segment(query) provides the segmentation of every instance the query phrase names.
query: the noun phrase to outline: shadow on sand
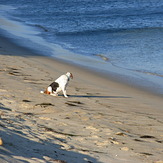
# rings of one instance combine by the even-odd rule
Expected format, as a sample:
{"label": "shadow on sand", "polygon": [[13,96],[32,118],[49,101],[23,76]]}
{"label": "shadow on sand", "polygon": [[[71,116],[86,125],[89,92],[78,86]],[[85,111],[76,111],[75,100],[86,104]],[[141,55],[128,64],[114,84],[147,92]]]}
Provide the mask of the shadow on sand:
{"label": "shadow on sand", "polygon": [[83,98],[130,98],[132,97],[120,96],[107,96],[93,95],[68,95],[68,97],[72,97]]}
{"label": "shadow on sand", "polygon": [[[32,160],[35,162],[52,162],[55,160],[62,160],[66,162],[67,163],[100,163],[99,161],[94,158],[90,156],[73,151],[67,150],[63,150],[60,145],[54,143],[56,138],[55,137],[43,139],[39,136],[37,132],[35,133],[32,132],[29,125],[20,124],[19,126],[15,125],[14,126],[14,122],[18,123],[18,121],[24,121],[24,119],[20,120],[16,118],[4,118],[2,117],[4,116],[0,117],[1,122],[0,125],[0,136],[3,140],[3,146],[0,146],[0,162],[18,162],[27,163]],[[9,111],[10,109],[2,107],[0,107],[0,111],[2,110]],[[51,158],[51,161],[46,160],[45,157],[47,157]],[[11,123],[7,122],[11,120]],[[28,132],[23,132],[24,130]],[[63,140],[60,141],[64,141],[64,138]]]}

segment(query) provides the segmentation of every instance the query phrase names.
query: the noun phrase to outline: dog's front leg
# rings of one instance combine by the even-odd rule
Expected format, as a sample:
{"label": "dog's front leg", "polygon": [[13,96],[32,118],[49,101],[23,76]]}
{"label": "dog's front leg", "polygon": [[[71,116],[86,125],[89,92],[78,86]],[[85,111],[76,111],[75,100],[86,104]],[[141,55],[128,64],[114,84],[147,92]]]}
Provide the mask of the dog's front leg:
{"label": "dog's front leg", "polygon": [[68,98],[67,93],[66,95],[66,90],[64,89],[62,89],[64,96],[64,97]]}
{"label": "dog's front leg", "polygon": [[58,96],[57,92],[52,91],[54,92],[49,95],[55,96]]}

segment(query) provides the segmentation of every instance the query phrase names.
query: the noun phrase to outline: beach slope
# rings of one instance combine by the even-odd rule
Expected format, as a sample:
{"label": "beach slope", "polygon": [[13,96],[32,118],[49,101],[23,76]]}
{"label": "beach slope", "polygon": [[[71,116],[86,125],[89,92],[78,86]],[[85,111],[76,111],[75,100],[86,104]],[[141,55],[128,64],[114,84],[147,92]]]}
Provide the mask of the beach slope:
{"label": "beach slope", "polygon": [[[3,143],[0,147],[0,162],[57,162],[78,163],[125,163],[156,162],[163,161],[162,153],[163,133],[163,112],[162,108],[163,104],[162,97],[151,94],[108,79],[88,70],[49,58],[37,55],[28,50],[18,46],[4,38],[0,38],[1,43],[0,48],[0,120],[0,136]],[[70,82],[67,92],[70,98],[64,98],[62,94],[57,97],[41,94],[40,91],[45,89],[48,85],[61,75],[68,71],[72,72],[74,77]]]}

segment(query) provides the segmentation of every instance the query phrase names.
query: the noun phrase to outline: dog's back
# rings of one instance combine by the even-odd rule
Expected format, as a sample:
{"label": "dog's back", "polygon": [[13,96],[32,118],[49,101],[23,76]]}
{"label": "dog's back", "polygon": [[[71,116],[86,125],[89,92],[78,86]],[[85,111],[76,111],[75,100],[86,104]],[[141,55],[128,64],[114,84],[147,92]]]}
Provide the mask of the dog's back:
{"label": "dog's back", "polygon": [[62,87],[67,85],[69,80],[68,76],[64,75],[62,75],[57,79],[54,81],[59,84],[59,87]]}

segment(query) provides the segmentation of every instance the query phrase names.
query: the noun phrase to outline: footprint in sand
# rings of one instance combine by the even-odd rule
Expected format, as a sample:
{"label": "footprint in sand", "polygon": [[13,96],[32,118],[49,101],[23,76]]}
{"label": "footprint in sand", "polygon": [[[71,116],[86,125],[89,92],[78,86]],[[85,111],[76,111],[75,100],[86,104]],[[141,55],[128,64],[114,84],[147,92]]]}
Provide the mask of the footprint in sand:
{"label": "footprint in sand", "polygon": [[24,102],[31,102],[33,101],[27,100],[21,100]]}
{"label": "footprint in sand", "polygon": [[150,156],[154,154],[143,152],[139,154],[143,155]]}
{"label": "footprint in sand", "polygon": [[80,106],[84,104],[85,103],[83,103],[79,101],[68,101],[64,104],[66,104],[70,106]]}
{"label": "footprint in sand", "polygon": [[154,136],[146,135],[142,135],[144,136],[140,136],[140,138],[150,139],[151,138],[156,138]]}
{"label": "footprint in sand", "polygon": [[[153,136],[148,135],[144,135],[139,137],[142,139],[147,139],[145,140],[150,139],[155,139],[156,142],[161,143],[163,142],[163,141],[157,140],[157,138]],[[143,140],[139,140],[138,138],[138,140],[143,142]],[[136,140],[137,140],[137,139],[136,138]]]}
{"label": "footprint in sand", "polygon": [[44,107],[52,106],[56,106],[54,104],[50,103],[42,103],[34,105],[36,106],[40,106],[46,108]]}

